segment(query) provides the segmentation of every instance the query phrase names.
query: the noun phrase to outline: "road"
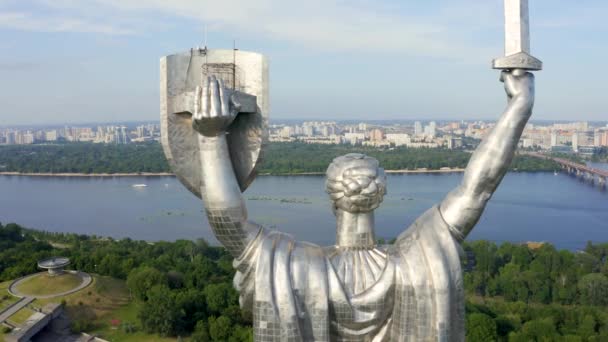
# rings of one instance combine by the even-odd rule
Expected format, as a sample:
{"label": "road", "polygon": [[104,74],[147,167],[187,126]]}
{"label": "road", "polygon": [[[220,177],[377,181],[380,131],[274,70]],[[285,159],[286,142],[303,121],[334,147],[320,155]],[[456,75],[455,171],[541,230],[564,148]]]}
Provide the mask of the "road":
{"label": "road", "polygon": [[35,298],[31,297],[25,297],[4,311],[0,313],[0,323],[5,321],[11,316],[32,302]]}

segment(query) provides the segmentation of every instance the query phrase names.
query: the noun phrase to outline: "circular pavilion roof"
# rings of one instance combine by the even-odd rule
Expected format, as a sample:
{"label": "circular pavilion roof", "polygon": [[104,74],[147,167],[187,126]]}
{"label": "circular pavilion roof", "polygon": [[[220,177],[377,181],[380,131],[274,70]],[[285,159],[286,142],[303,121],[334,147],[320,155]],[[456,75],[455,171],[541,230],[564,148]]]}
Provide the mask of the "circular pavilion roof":
{"label": "circular pavilion roof", "polygon": [[52,258],[45,259],[38,262],[38,267],[48,269],[58,268],[67,266],[70,262],[69,258],[63,257],[50,257]]}

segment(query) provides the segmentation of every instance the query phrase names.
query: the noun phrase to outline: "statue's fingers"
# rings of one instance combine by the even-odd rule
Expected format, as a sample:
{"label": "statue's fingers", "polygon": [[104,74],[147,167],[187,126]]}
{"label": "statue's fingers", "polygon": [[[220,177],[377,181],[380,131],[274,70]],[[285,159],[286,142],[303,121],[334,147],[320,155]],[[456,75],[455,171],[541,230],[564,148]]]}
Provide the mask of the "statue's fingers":
{"label": "statue's fingers", "polygon": [[237,97],[236,98],[235,93],[234,93],[230,96],[231,110],[230,114],[232,115],[236,115],[240,112],[241,108],[241,104]]}
{"label": "statue's fingers", "polygon": [[218,84],[220,101],[221,109],[220,115],[223,116],[228,116],[229,112],[229,104],[225,95],[225,93],[224,84],[222,79],[218,79]]}
{"label": "statue's fingers", "polygon": [[343,192],[344,191],[344,187],[343,187],[341,182],[329,181],[327,181],[326,184],[326,190],[331,193]]}
{"label": "statue's fingers", "polygon": [[194,98],[194,110],[193,115],[194,119],[200,119],[201,115],[201,92],[202,90],[200,86],[195,87]]}
{"label": "statue's fingers", "polygon": [[210,117],[216,117],[220,115],[221,111],[221,107],[220,96],[218,87],[218,83],[215,77],[212,77],[212,79],[210,85]]}
{"label": "statue's fingers", "polygon": [[209,115],[209,87],[210,81],[209,77],[207,77],[204,82],[203,89],[202,87],[201,94],[201,117],[208,117]]}
{"label": "statue's fingers", "polygon": [[501,72],[499,77],[499,81],[503,83],[505,82],[505,77],[508,73],[508,72],[504,70],[502,71]]}
{"label": "statue's fingers", "polygon": [[503,72],[503,79],[505,90],[509,96],[513,95],[515,91],[515,77],[512,73],[504,71]]}
{"label": "statue's fingers", "polygon": [[344,193],[342,192],[337,192],[335,193],[330,193],[329,195],[331,199],[335,201],[336,200],[340,199],[340,198],[344,197]]}
{"label": "statue's fingers", "polygon": [[527,74],[526,70],[522,69],[513,69],[511,72],[511,74],[517,77],[519,77],[523,76]]}

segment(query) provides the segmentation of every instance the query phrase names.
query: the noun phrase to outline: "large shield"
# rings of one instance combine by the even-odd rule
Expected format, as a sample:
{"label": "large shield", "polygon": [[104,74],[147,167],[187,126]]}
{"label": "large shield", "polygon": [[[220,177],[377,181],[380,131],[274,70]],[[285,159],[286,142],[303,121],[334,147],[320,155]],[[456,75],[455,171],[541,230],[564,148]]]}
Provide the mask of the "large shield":
{"label": "large shield", "polygon": [[192,113],[194,109],[194,91],[197,86],[202,86],[204,78],[213,75],[222,80],[228,91],[233,91],[241,103],[241,111],[228,129],[227,139],[232,163],[241,191],[245,190],[255,178],[255,169],[260,160],[260,155],[263,144],[267,141],[268,129],[268,63],[266,57],[260,54],[235,50],[222,50],[192,49],[191,51],[163,57],[160,62],[161,128],[161,141],[167,159],[171,168],[181,182],[196,196],[201,197],[202,177],[198,138],[198,133],[192,127]]}

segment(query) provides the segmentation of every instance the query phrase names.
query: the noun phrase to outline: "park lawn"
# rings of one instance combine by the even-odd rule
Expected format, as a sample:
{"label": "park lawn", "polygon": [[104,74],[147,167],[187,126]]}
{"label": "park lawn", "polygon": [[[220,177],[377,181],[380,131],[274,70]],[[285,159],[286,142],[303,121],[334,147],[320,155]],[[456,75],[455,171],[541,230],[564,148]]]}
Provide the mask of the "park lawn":
{"label": "park lawn", "polygon": [[6,282],[0,283],[0,311],[1,311],[12,304],[18,301],[20,299],[18,298],[13,296],[8,292],[8,288],[10,285],[11,281]]}
{"label": "park lawn", "polygon": [[[93,333],[101,338],[111,341],[134,342],[146,341],[147,342],[173,342],[178,340],[175,338],[167,338],[161,337],[157,335],[152,334],[148,334],[142,331],[138,331],[131,333],[127,333],[120,329],[112,330],[94,331]],[[182,341],[188,341],[188,338],[182,338]]]}
{"label": "park lawn", "polygon": [[[142,331],[137,315],[139,307],[137,302],[130,300],[128,290],[124,281],[108,278],[109,280],[106,285],[108,290],[113,293],[119,293],[123,300],[127,300],[125,304],[114,310],[108,311],[102,315],[98,316],[96,322],[96,328],[90,332],[109,341],[120,341],[131,342],[146,341],[155,342],[176,341],[176,338],[164,338],[154,334],[148,334]],[[121,325],[130,324],[135,328],[135,332],[127,333],[120,327],[113,327],[111,321],[118,321]]]}
{"label": "park lawn", "polygon": [[49,303],[60,303],[65,301],[67,313],[70,317],[95,320],[97,317],[101,317],[129,303],[128,291],[126,287],[125,282],[114,278],[91,275],[93,278],[91,285],[77,292],[68,295],[44,299],[36,299],[33,304],[38,307],[42,307]]}
{"label": "park lawn", "polygon": [[0,342],[4,342],[5,340],[5,336],[8,335],[4,333],[2,328],[5,326],[1,325],[0,326]]}
{"label": "park lawn", "polygon": [[45,272],[33,277],[20,284],[17,288],[20,292],[26,295],[33,295],[42,296],[65,292],[75,288],[81,284],[82,280],[79,276],[70,273],[66,273],[56,276],[50,276]]}
{"label": "park lawn", "polygon": [[21,325],[25,323],[29,317],[35,313],[36,312],[27,307],[25,307],[20,310],[8,318],[8,321],[16,325]]}
{"label": "park lawn", "polygon": [[[157,335],[144,333],[141,329],[137,315],[137,303],[131,301],[125,281],[105,276],[92,275],[93,283],[88,287],[78,292],[65,296],[46,299],[37,299],[33,304],[40,307],[50,303],[59,303],[65,300],[67,313],[71,320],[85,320],[91,323],[91,328],[84,331],[93,334],[110,341],[149,341],[154,342],[177,341],[173,338],[162,338]],[[135,326],[135,333],[125,333],[123,329],[112,329],[111,320],[117,320],[123,323],[129,323]]]}
{"label": "park lawn", "polygon": [[9,287],[12,281],[8,281],[0,283],[0,292],[8,291],[8,287]]}

